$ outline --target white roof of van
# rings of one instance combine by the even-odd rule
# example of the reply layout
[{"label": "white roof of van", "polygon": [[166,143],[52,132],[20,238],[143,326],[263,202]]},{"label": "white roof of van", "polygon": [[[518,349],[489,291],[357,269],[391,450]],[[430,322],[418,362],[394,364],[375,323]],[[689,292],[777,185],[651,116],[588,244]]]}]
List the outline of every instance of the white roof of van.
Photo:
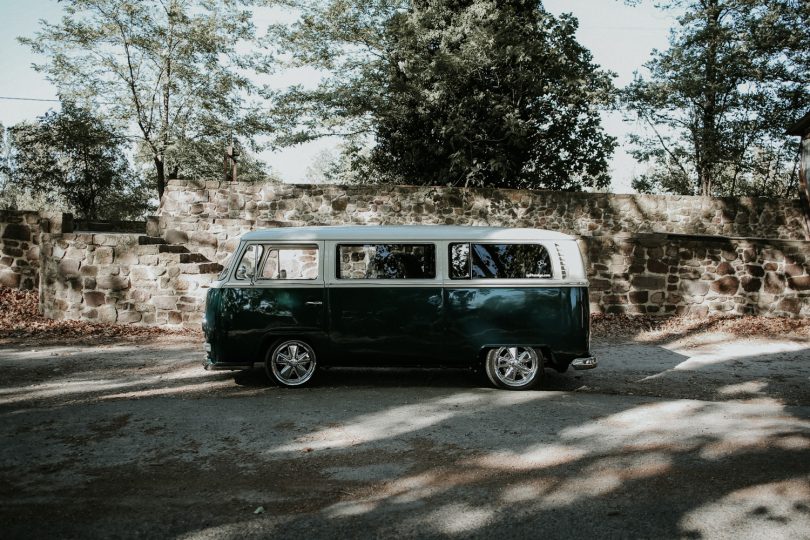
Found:
[{"label": "white roof of van", "polygon": [[511,241],[573,240],[573,237],[559,232],[539,229],[444,225],[360,225],[354,226],[279,227],[252,231],[243,235],[241,240],[252,241],[272,241],[276,240],[299,241],[329,240],[334,241],[402,241],[419,240],[448,241],[452,240],[463,241],[491,241],[496,240]]}]

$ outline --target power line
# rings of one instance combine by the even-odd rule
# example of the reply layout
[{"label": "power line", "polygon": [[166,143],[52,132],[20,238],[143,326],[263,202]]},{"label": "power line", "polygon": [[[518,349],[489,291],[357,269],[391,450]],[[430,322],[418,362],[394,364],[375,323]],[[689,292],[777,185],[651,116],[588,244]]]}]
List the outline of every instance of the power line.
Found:
[{"label": "power line", "polygon": [[57,99],[46,99],[32,98],[18,97],[0,96],[0,99],[7,100],[29,101],[46,102],[61,102]]}]

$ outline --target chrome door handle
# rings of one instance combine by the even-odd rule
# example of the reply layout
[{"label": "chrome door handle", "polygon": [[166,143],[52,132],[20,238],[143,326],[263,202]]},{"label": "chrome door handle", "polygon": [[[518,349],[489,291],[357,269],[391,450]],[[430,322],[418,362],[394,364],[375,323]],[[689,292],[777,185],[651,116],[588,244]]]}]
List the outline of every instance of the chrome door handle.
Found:
[{"label": "chrome door handle", "polygon": [[324,303],[321,301],[308,301],[307,300],[306,305],[321,305]]}]

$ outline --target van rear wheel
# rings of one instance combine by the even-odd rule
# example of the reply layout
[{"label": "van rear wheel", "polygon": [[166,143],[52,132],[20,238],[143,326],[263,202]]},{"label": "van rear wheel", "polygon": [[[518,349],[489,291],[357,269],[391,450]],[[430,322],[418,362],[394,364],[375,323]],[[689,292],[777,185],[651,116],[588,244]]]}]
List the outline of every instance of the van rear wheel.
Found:
[{"label": "van rear wheel", "polygon": [[315,353],[311,346],[300,340],[295,339],[283,341],[269,350],[265,363],[265,370],[269,378],[282,386],[289,387],[299,387],[309,382],[315,372],[317,365]]},{"label": "van rear wheel", "polygon": [[485,361],[485,371],[490,382],[495,386],[499,388],[514,390],[524,390],[531,389],[540,382],[543,372],[543,354],[530,347],[510,346],[495,348],[489,351]]}]

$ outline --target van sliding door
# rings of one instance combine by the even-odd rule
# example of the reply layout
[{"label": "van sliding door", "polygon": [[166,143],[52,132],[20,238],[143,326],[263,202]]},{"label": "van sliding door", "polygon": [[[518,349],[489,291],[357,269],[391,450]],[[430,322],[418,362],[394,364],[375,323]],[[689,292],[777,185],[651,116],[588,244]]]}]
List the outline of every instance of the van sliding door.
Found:
[{"label": "van sliding door", "polygon": [[381,365],[438,365],[443,363],[442,344],[442,289],[436,263],[436,246],[431,243],[350,243],[334,244],[335,264],[335,279],[330,281],[328,289],[330,312],[330,339],[333,346],[335,363],[346,365],[376,364]]}]

